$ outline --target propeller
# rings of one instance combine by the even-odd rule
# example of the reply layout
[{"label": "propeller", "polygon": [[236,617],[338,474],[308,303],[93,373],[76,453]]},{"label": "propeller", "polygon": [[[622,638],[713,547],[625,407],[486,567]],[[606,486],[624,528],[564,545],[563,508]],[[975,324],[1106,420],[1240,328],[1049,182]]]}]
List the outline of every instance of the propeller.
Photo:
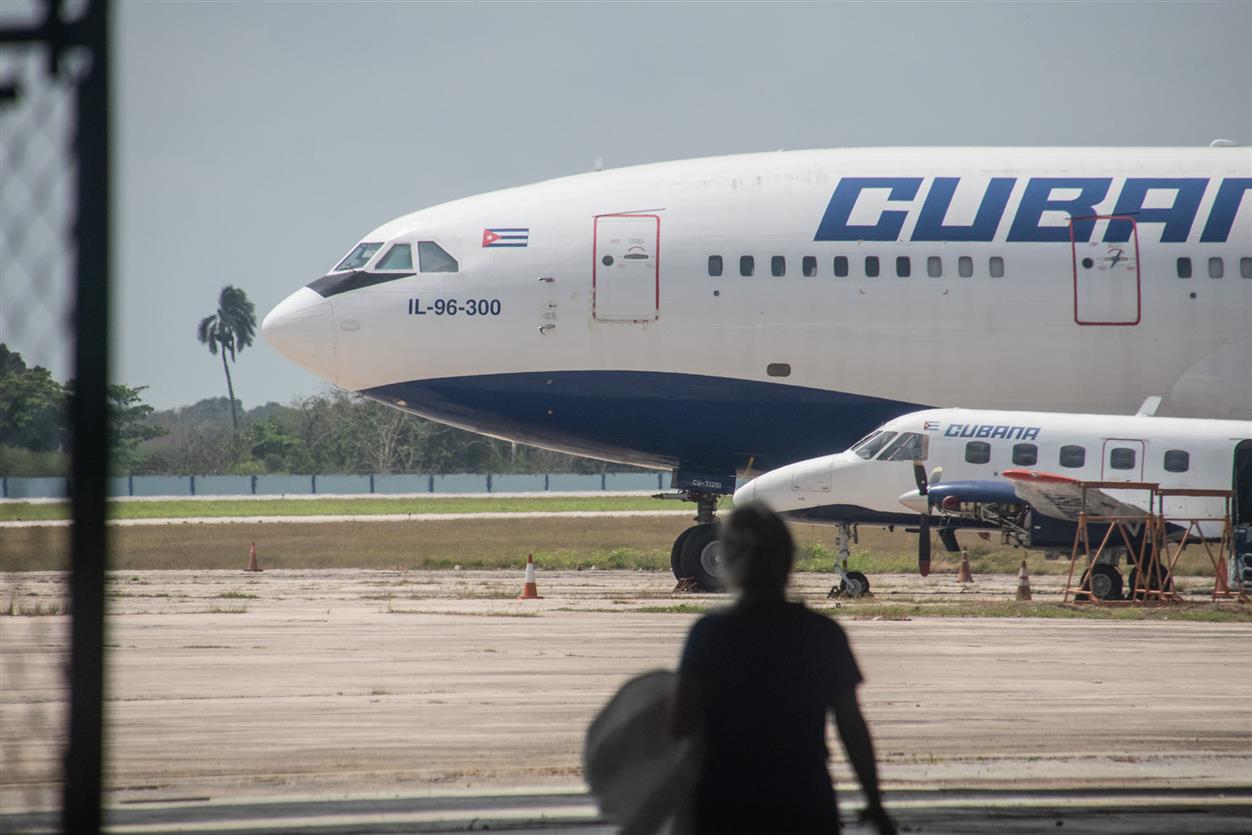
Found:
[{"label": "propeller", "polygon": [[[920,575],[924,577],[929,574],[931,558],[930,518],[929,509],[929,498],[921,515],[919,527],[918,556],[918,567]],[[924,498],[928,497],[929,480],[924,465],[919,461],[915,461],[913,465],[915,480],[919,494]]]}]

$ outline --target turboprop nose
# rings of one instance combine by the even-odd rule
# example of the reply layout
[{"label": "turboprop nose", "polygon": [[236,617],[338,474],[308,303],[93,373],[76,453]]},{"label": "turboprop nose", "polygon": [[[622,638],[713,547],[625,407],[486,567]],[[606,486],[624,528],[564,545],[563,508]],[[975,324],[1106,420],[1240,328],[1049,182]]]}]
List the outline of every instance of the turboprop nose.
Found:
[{"label": "turboprop nose", "polygon": [[271,345],[287,358],[332,383],[336,383],[338,375],[338,359],[333,315],[330,303],[313,290],[304,286],[289,296],[268,313],[261,325],[262,333]]}]

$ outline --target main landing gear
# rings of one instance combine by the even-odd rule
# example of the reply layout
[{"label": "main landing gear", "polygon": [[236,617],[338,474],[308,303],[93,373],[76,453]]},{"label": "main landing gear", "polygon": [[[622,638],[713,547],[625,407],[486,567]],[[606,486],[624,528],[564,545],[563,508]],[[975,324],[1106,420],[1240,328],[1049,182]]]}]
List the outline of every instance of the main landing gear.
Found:
[{"label": "main landing gear", "polygon": [[838,582],[833,586],[828,594],[829,599],[842,597],[857,598],[868,596],[870,592],[870,582],[864,573],[847,570],[851,544],[857,539],[854,527],[847,523],[837,523],[836,528],[836,541],[838,552],[836,567]]},{"label": "main landing gear", "polygon": [[722,591],[726,588],[718,538],[720,531],[720,523],[716,518],[716,510],[720,495],[693,491],[685,491],[681,498],[697,504],[696,524],[682,532],[674,542],[671,552],[671,568],[681,587],[685,581],[695,582],[696,590],[710,592]]}]

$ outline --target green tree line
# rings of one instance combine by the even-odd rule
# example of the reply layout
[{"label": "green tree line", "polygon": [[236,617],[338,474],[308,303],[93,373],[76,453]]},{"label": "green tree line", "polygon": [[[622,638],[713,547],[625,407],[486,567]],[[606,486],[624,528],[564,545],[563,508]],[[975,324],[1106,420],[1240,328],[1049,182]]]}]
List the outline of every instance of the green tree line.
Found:
[{"label": "green tree line", "polygon": [[[142,401],[143,386],[109,385],[111,417],[111,467],[115,474],[147,475],[310,473],[430,473],[471,472],[517,473],[618,471],[630,468],[509,443],[441,425],[339,390],[328,390],[284,404],[270,403],[250,409],[226,397],[208,398],[190,406],[158,411]],[[19,355],[0,344],[0,476],[59,476],[68,473],[68,403],[73,383],[59,384],[44,367],[28,367]]]}]

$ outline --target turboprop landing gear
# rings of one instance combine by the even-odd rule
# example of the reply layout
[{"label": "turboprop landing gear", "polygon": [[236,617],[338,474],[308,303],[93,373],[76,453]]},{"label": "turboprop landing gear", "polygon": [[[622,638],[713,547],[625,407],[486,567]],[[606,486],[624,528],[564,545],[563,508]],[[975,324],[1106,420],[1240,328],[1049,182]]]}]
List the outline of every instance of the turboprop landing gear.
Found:
[{"label": "turboprop landing gear", "polygon": [[671,550],[671,568],[681,587],[686,580],[693,580],[700,591],[713,592],[724,590],[726,586],[721,559],[718,538],[720,526],[715,514],[719,495],[689,491],[681,497],[697,504],[696,524],[682,532],[675,541]]},{"label": "turboprop landing gear", "polygon": [[839,578],[837,584],[833,586],[828,594],[829,598],[849,597],[856,598],[867,596],[870,592],[870,584],[865,574],[847,570],[850,553],[850,545],[855,539],[855,533],[851,525],[839,522],[836,526],[836,540],[838,551],[836,566],[836,572]]}]

